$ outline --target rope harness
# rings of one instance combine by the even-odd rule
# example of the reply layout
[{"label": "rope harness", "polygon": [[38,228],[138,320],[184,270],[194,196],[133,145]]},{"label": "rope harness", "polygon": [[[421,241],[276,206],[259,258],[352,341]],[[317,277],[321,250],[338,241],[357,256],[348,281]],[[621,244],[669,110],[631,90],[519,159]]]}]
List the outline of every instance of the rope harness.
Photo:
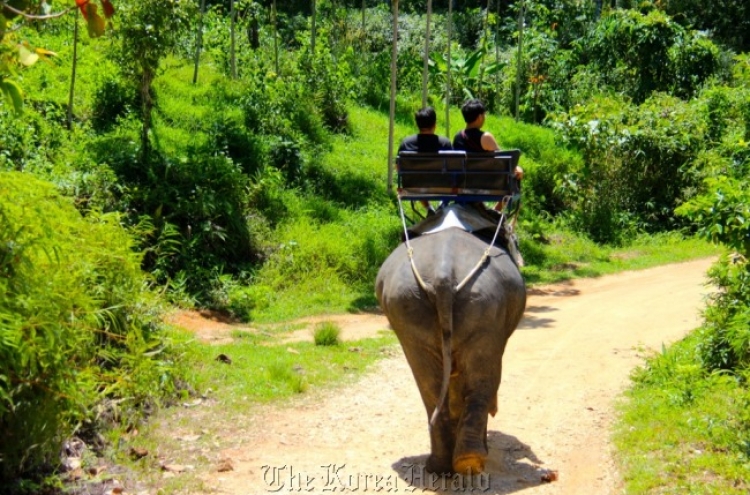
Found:
[{"label": "rope harness", "polygon": [[[490,255],[491,249],[495,244],[498,235],[505,222],[507,216],[505,211],[507,207],[504,207],[499,220],[491,242],[487,247],[480,259],[469,273],[461,282],[457,284],[454,290],[456,292],[460,291],[479,270]],[[405,243],[411,267],[417,281],[422,289],[428,293],[427,285],[421,276],[416,265],[413,254],[413,248],[410,243],[404,210],[401,198],[397,195],[400,215],[404,232]],[[511,229],[515,224],[518,213],[518,207],[512,214],[511,224],[510,222]],[[512,196],[511,199],[504,202],[506,206],[512,202]]]}]

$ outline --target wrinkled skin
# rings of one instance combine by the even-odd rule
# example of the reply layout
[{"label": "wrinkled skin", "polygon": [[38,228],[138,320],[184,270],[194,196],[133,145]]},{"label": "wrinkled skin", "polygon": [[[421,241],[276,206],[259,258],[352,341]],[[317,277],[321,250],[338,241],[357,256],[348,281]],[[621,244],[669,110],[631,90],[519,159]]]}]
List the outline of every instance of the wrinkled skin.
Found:
[{"label": "wrinkled skin", "polygon": [[[427,292],[420,286],[411,267],[404,243],[395,249],[381,267],[376,280],[376,293],[381,306],[400,342],[417,384],[429,419],[437,407],[445,374],[450,373],[446,399],[430,428],[431,451],[426,467],[428,471],[436,473],[482,473],[488,453],[486,443],[488,415],[497,413],[497,394],[501,379],[502,359],[507,341],[517,326],[525,310],[526,298],[525,285],[518,268],[504,249],[493,247],[489,258],[459,291],[454,289],[471,272],[486,250],[487,243],[456,227],[441,232],[416,238],[411,241],[417,271],[425,283]],[[444,368],[443,354],[450,355],[450,370]]]}]

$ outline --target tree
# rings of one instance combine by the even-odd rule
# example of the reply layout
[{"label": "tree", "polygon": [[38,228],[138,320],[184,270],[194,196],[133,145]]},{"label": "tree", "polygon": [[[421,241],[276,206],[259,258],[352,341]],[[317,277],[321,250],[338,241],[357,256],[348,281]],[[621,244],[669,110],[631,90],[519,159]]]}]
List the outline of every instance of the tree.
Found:
[{"label": "tree", "polygon": [[168,0],[132,0],[123,3],[121,26],[117,33],[120,43],[119,58],[118,62],[124,74],[138,89],[140,95],[142,127],[141,134],[141,159],[146,159],[150,146],[149,135],[152,125],[152,113],[155,103],[152,84],[164,55],[175,46],[184,29],[188,26],[188,8],[178,1]]},{"label": "tree", "polygon": [[727,0],[716,0],[712,1],[698,0],[663,0],[661,4],[666,12],[673,17],[675,21],[690,28],[709,31],[714,40],[722,43],[734,50],[740,52],[750,51],[750,5],[747,1]]}]

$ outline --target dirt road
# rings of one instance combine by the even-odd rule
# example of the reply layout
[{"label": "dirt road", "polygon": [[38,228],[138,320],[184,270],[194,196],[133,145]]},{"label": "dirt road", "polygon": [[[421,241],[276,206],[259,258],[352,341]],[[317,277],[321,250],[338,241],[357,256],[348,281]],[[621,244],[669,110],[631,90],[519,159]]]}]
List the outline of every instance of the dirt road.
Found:
[{"label": "dirt road", "polygon": [[[499,414],[488,423],[490,452],[485,475],[468,479],[431,480],[421,469],[429,449],[426,415],[408,366],[400,353],[381,362],[374,371],[355,384],[326,395],[311,394],[293,409],[267,408],[243,425],[221,435],[234,446],[221,454],[233,462],[233,471],[203,473],[205,489],[218,493],[245,495],[278,492],[334,493],[344,491],[398,493],[430,491],[460,493],[605,495],[619,493],[620,481],[611,456],[609,437],[615,399],[627,384],[630,370],[641,363],[644,355],[674,341],[699,324],[699,314],[706,292],[704,275],[712,260],[703,260],[588,280],[531,291],[524,320],[510,341],[504,360],[504,374],[499,396]],[[544,483],[541,477],[554,471],[558,480]]]}]

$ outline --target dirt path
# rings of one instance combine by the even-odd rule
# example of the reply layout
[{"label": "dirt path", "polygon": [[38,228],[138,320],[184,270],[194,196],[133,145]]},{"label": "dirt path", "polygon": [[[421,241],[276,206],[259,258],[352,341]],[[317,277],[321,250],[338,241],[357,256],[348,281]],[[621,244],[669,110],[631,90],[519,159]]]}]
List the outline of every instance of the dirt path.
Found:
[{"label": "dirt path", "polygon": [[[223,445],[233,445],[220,454],[233,462],[233,471],[202,473],[205,491],[238,495],[296,491],[321,493],[346,491],[404,493],[415,491],[498,493],[601,495],[619,493],[620,481],[610,454],[609,429],[613,420],[613,402],[626,385],[630,370],[641,362],[645,354],[677,339],[699,324],[699,312],[707,290],[704,275],[712,260],[697,261],[587,280],[531,291],[525,317],[505,352],[503,381],[499,395],[499,413],[488,424],[490,451],[486,475],[469,480],[449,479],[444,482],[455,484],[444,490],[439,481],[429,479],[421,469],[429,449],[427,419],[409,369],[400,353],[382,361],[372,373],[353,385],[325,394],[313,394],[299,401],[295,408],[265,408],[234,430],[223,432]],[[541,477],[555,470],[558,480],[546,484]]]}]

